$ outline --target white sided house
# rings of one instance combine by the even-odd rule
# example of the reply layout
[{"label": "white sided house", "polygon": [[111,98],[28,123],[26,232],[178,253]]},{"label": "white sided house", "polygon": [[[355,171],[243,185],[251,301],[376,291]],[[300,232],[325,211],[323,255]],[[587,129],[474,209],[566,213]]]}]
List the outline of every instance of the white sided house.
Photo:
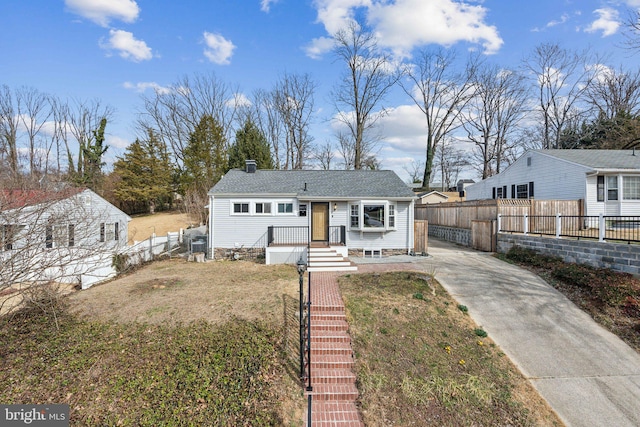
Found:
[{"label": "white sided house", "polygon": [[532,150],[528,151],[501,173],[466,187],[466,200],[473,200],[505,198],[517,199],[564,200],[584,200],[584,216],[640,216],[640,153],[633,150],[569,150],[554,149],[550,150]]},{"label": "white sided house", "polygon": [[79,284],[94,283],[101,275],[102,270],[109,270],[108,276],[112,275],[112,257],[127,245],[129,216],[89,189],[75,188],[67,188],[57,191],[29,190],[3,190],[0,195],[0,272],[3,276],[2,281],[12,283],[24,283],[48,281]]},{"label": "white sided house", "polygon": [[414,192],[392,171],[348,170],[257,170],[255,162],[247,161],[246,169],[231,169],[209,192],[209,255],[217,259],[252,249],[264,250],[266,264],[295,263],[300,259],[308,261],[310,270],[313,266],[313,255],[319,251],[326,251],[345,259],[350,252],[362,256],[380,256],[384,254],[411,253],[414,243]]}]

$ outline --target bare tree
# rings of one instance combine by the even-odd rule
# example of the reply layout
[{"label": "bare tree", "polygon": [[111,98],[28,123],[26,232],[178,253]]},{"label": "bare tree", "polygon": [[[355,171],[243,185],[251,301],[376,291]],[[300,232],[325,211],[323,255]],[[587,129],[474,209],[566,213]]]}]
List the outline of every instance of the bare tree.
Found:
[{"label": "bare tree", "polygon": [[[95,162],[100,160],[91,158],[93,154],[96,143],[103,144],[98,140],[104,136],[97,137],[96,133],[101,129],[103,134],[106,122],[110,121],[114,113],[114,109],[107,105],[102,105],[98,99],[89,101],[75,100],[72,105],[69,105],[60,112],[64,118],[64,130],[68,129],[68,133],[64,138],[67,158],[69,178],[74,182],[82,184],[89,184],[88,180],[94,180],[90,176],[95,168]],[[74,156],[77,160],[74,167]]]},{"label": "bare tree", "polygon": [[403,168],[409,175],[410,183],[420,183],[424,173],[424,168],[425,164],[421,161],[416,161],[414,158],[410,163],[403,166]]},{"label": "bare tree", "polygon": [[423,178],[423,187],[427,188],[432,176],[435,151],[438,146],[461,125],[459,118],[462,111],[471,97],[474,87],[472,81],[478,61],[474,58],[468,60],[464,72],[458,72],[455,67],[456,55],[454,51],[441,49],[433,50],[424,50],[419,53],[414,64],[407,66],[405,71],[406,81],[400,80],[402,88],[420,109],[426,120],[426,149],[425,166]]},{"label": "bare tree", "polygon": [[464,168],[470,165],[470,158],[469,153],[456,147],[452,138],[446,138],[438,147],[436,151],[436,157],[434,163],[434,169],[439,169],[441,173],[441,182],[443,189],[448,189],[454,186],[457,182],[460,174]]},{"label": "bare tree", "polygon": [[[384,98],[398,80],[399,74],[394,71],[390,57],[379,51],[374,34],[367,31],[353,20],[347,28],[340,31],[335,35],[335,57],[346,65],[347,69],[340,81],[331,93],[337,114],[337,120],[346,126],[349,131],[349,140],[353,147],[353,169],[360,169],[364,167],[365,160],[373,155],[377,139],[371,131],[378,119],[385,114],[385,109],[381,105]],[[380,108],[379,112],[374,110]]]},{"label": "bare tree", "polygon": [[486,178],[495,173],[499,173],[505,151],[509,149],[511,134],[516,130],[516,126],[523,117],[525,102],[528,96],[527,89],[522,76],[515,71],[504,69],[494,65],[484,65],[475,73],[474,86],[474,94],[468,104],[464,114],[463,126],[467,133],[468,139],[474,143],[482,163],[482,179]]},{"label": "bare tree", "polygon": [[623,35],[626,39],[625,47],[630,50],[635,51],[640,50],[640,10],[636,8],[634,9],[628,9],[625,19],[623,21]]},{"label": "bare tree", "polygon": [[154,130],[167,146],[171,148],[177,167],[183,170],[184,151],[190,136],[203,116],[213,117],[223,127],[227,140],[231,139],[237,107],[241,104],[238,99],[239,92],[217,78],[213,72],[208,74],[197,74],[192,77],[185,76],[180,79],[168,90],[158,89],[150,96],[142,95],[144,109],[138,120],[138,125],[146,136],[148,129]]},{"label": "bare tree", "polygon": [[23,106],[23,111],[20,112],[20,118],[27,137],[28,145],[29,171],[32,175],[37,173],[39,168],[38,161],[40,157],[37,152],[38,138],[44,125],[51,115],[52,111],[49,104],[48,96],[34,88],[22,87],[17,92],[16,96],[19,105]]},{"label": "bare tree", "polygon": [[20,169],[18,153],[18,129],[20,122],[20,108],[12,91],[7,85],[3,85],[0,92],[0,153],[5,160],[9,169],[8,179],[18,182],[20,175]]},{"label": "bare tree", "polygon": [[267,138],[271,146],[271,151],[276,169],[284,169],[286,162],[282,161],[282,153],[286,151],[283,141],[284,127],[281,116],[276,106],[276,91],[256,90],[253,95],[253,101],[252,105],[253,111],[251,115],[255,124]]},{"label": "bare tree", "polygon": [[330,140],[327,140],[323,146],[317,147],[314,154],[314,159],[319,163],[321,170],[330,170],[332,162],[335,156],[333,145]]},{"label": "bare tree", "polygon": [[597,73],[597,68],[590,65],[598,61],[590,55],[588,51],[580,52],[573,52],[554,44],[545,43],[536,47],[532,55],[524,61],[524,68],[531,73],[537,92],[537,100],[542,123],[541,147],[546,149],[551,148],[559,148],[561,135],[566,126],[572,122],[577,122],[585,111],[577,107],[579,103],[583,99]]},{"label": "bare tree", "polygon": [[317,85],[308,74],[291,74],[285,73],[276,84],[273,93],[273,104],[278,112],[285,131],[285,137],[286,159],[284,163],[284,169],[303,169],[305,163],[312,155],[312,145],[313,137],[308,133],[314,107],[314,95]]},{"label": "bare tree", "polygon": [[607,119],[613,119],[621,113],[628,113],[633,115],[637,114],[640,107],[640,68],[634,72],[626,71],[621,68],[618,70],[606,68],[600,71],[588,89],[586,94],[589,102],[592,104],[598,115],[602,114]]}]

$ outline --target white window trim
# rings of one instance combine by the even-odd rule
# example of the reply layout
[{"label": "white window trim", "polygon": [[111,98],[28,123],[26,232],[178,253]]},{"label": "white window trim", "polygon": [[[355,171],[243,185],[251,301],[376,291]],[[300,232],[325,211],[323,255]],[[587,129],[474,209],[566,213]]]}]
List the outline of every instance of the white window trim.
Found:
[{"label": "white window trim", "polygon": [[[348,220],[349,230],[364,232],[382,232],[396,230],[398,222],[398,210],[397,203],[389,200],[361,200],[361,201],[349,203],[349,213]],[[385,213],[384,223],[384,227],[363,227],[364,209],[364,205],[383,205]],[[351,226],[351,206],[358,206],[359,227],[355,227]],[[389,206],[394,205],[394,227],[389,227]]]},{"label": "white window trim", "polygon": [[[286,201],[277,201],[273,204],[275,204],[275,215],[280,216],[296,216],[298,215],[298,211],[296,202],[293,200],[288,200]],[[292,211],[290,212],[282,212],[284,213],[279,212],[279,205],[282,204],[291,204],[292,206]]]},{"label": "white window trim", "polygon": [[[250,212],[252,215],[261,216],[272,216],[275,214],[273,213],[274,209],[273,202],[269,201],[254,201],[250,206]],[[264,212],[260,212],[262,213],[257,212],[257,206],[258,204],[265,205],[269,205],[270,207],[270,212],[266,213]]]},{"label": "white window trim", "polygon": [[624,190],[625,184],[625,180],[629,178],[633,178],[640,179],[640,176],[636,175],[622,175],[622,184],[621,186],[619,181],[619,200],[622,201],[626,201],[632,203],[637,203],[640,199],[633,199],[625,198]]},{"label": "white window trim", "polygon": [[[252,203],[248,200],[232,200],[231,199],[229,208],[230,210],[230,215],[233,216],[249,216],[251,215]],[[240,212],[238,213],[234,212],[234,206],[237,204],[247,204],[248,206],[248,212]]]}]

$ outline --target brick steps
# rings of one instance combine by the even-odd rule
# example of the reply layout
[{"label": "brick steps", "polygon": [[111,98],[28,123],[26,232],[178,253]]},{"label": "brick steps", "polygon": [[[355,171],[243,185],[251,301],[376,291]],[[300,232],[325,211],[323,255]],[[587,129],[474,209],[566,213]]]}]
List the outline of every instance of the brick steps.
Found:
[{"label": "brick steps", "polygon": [[348,356],[325,355],[317,358],[312,358],[311,364],[312,374],[313,378],[313,371],[320,369],[352,369],[355,364],[352,356]]},{"label": "brick steps", "polygon": [[[327,427],[331,426],[346,427],[363,427],[356,404],[358,393],[356,385],[356,376],[353,371],[355,363],[342,298],[340,297],[335,273],[316,273],[311,273],[311,382],[313,390],[304,394],[312,396],[311,422],[313,426]],[[305,414],[305,424],[307,420],[307,414]]]},{"label": "brick steps", "polygon": [[312,395],[314,400],[337,402],[343,402],[348,401],[355,402],[358,397],[358,391],[355,384],[339,383],[336,384],[332,383],[316,383],[313,387]]},{"label": "brick steps", "polygon": [[312,382],[314,385],[314,392],[316,385],[325,384],[355,384],[356,376],[350,368],[334,369],[328,369],[317,369],[312,372]]},{"label": "brick steps", "polygon": [[354,402],[338,402],[312,401],[312,414],[320,414],[321,416],[313,420],[313,427],[328,427],[335,426],[340,427],[361,426],[362,424],[359,419],[357,407]]},{"label": "brick steps", "polygon": [[311,352],[312,362],[315,357],[327,355],[343,356],[341,355],[352,357],[353,353],[350,342],[320,342],[311,346]]},{"label": "brick steps", "polygon": [[311,336],[312,347],[318,343],[346,343],[350,344],[351,342],[350,336],[346,332],[340,331],[334,331],[316,330]]}]

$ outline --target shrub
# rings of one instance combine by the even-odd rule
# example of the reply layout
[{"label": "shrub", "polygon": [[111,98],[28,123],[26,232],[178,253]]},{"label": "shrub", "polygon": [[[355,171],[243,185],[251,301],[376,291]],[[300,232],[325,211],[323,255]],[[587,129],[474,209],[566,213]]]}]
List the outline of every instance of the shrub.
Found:
[{"label": "shrub", "polygon": [[550,265],[554,265],[562,262],[561,258],[548,255],[541,254],[534,250],[515,245],[506,254],[507,259],[520,263],[531,265],[537,267],[547,267]]}]

